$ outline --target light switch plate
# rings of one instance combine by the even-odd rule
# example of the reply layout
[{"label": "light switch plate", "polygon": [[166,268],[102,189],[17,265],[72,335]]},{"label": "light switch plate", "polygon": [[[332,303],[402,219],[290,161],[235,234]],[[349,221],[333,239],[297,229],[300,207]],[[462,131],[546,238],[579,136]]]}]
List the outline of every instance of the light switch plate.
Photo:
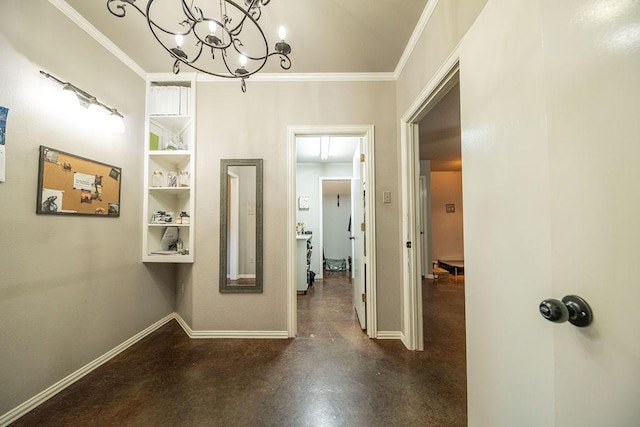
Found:
[{"label": "light switch plate", "polygon": [[383,191],[383,203],[391,203],[391,192],[389,191]]}]

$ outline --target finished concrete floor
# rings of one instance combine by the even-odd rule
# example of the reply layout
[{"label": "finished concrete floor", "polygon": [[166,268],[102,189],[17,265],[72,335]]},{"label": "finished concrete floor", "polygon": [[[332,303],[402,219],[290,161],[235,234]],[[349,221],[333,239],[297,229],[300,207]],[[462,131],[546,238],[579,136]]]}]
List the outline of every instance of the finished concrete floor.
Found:
[{"label": "finished concrete floor", "polygon": [[176,321],[170,322],[18,420],[16,426],[288,426],[466,426],[466,376],[464,322],[464,281],[424,281],[424,304],[425,352],[409,352],[398,340],[370,340],[361,330],[351,305],[352,287],[344,272],[329,272],[326,280],[318,280],[306,295],[298,295],[298,338],[288,340],[208,339],[189,340]]}]

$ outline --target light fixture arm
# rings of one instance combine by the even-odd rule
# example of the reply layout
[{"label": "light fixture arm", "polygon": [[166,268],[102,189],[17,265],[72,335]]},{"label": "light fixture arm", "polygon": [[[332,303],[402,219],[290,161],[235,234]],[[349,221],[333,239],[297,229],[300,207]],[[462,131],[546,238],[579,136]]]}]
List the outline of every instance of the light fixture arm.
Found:
[{"label": "light fixture arm", "polygon": [[41,70],[40,69],[40,73],[47,78],[54,81],[62,86],[64,90],[71,90],[78,98],[80,102],[84,105],[94,104],[99,106],[105,109],[109,114],[117,116],[121,118],[125,117],[118,111],[118,110],[107,105],[98,100],[96,97],[72,84],[68,82],[63,81],[51,74]]},{"label": "light fixture arm", "polygon": [[[245,79],[263,69],[269,57],[277,54],[280,58],[280,65],[283,70],[291,69],[291,46],[282,40],[275,44],[274,50],[270,50],[267,39],[258,22],[262,14],[261,8],[269,4],[271,0],[244,0],[244,7],[232,0],[218,0],[220,7],[219,14],[205,14],[202,8],[194,5],[197,0],[180,0],[181,14],[171,24],[160,23],[159,17],[166,18],[161,14],[155,0],[148,0],[144,10],[136,4],[136,0],[107,0],[107,8],[115,16],[121,18],[126,16],[127,6],[131,6],[139,13],[146,18],[150,31],[163,48],[168,52],[174,61],[173,74],[179,74],[181,63],[199,72],[223,78],[236,78],[241,80],[241,89],[246,92]],[[230,55],[244,58],[249,62],[249,66],[242,65],[235,69],[228,62]],[[241,39],[244,29],[248,32],[253,43],[250,49],[246,48]],[[173,37],[180,37],[181,42],[174,42]],[[210,55],[202,54],[210,50]]]}]

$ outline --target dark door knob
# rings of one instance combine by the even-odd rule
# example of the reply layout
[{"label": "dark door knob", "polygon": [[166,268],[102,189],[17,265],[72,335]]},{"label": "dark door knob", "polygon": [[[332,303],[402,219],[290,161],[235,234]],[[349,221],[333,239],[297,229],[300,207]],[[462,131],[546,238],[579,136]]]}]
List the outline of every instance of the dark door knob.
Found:
[{"label": "dark door knob", "polygon": [[582,327],[588,326],[593,321],[593,315],[590,307],[585,300],[578,296],[574,295],[567,295],[560,301],[556,299],[547,299],[542,301],[539,306],[539,311],[544,318],[555,323],[562,323],[568,321],[575,326]]}]

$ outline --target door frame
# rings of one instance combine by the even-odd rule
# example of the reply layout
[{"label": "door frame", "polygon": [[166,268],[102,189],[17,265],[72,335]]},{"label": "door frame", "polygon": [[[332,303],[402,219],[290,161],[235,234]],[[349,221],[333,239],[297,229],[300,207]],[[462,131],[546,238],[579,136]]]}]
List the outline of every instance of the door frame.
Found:
[{"label": "door frame", "polygon": [[297,333],[297,294],[295,281],[296,271],[296,138],[300,136],[315,136],[319,135],[342,136],[354,136],[361,137],[364,143],[366,156],[365,173],[367,192],[365,196],[367,225],[366,231],[367,271],[367,284],[366,288],[367,308],[367,335],[371,338],[377,338],[376,269],[375,195],[375,180],[374,125],[308,125],[306,126],[287,126],[287,169],[288,173],[287,194],[288,205],[287,214],[287,329],[289,338],[295,337]]},{"label": "door frame", "polygon": [[[420,228],[419,145],[418,123],[442,98],[458,80],[459,64],[459,52],[457,47],[421,92],[400,120],[401,142],[402,226],[403,246],[402,254],[403,270],[403,285],[402,289],[403,317],[403,342],[408,349],[422,351],[424,347],[421,261]],[[405,242],[411,242],[413,247],[407,248]]]}]

